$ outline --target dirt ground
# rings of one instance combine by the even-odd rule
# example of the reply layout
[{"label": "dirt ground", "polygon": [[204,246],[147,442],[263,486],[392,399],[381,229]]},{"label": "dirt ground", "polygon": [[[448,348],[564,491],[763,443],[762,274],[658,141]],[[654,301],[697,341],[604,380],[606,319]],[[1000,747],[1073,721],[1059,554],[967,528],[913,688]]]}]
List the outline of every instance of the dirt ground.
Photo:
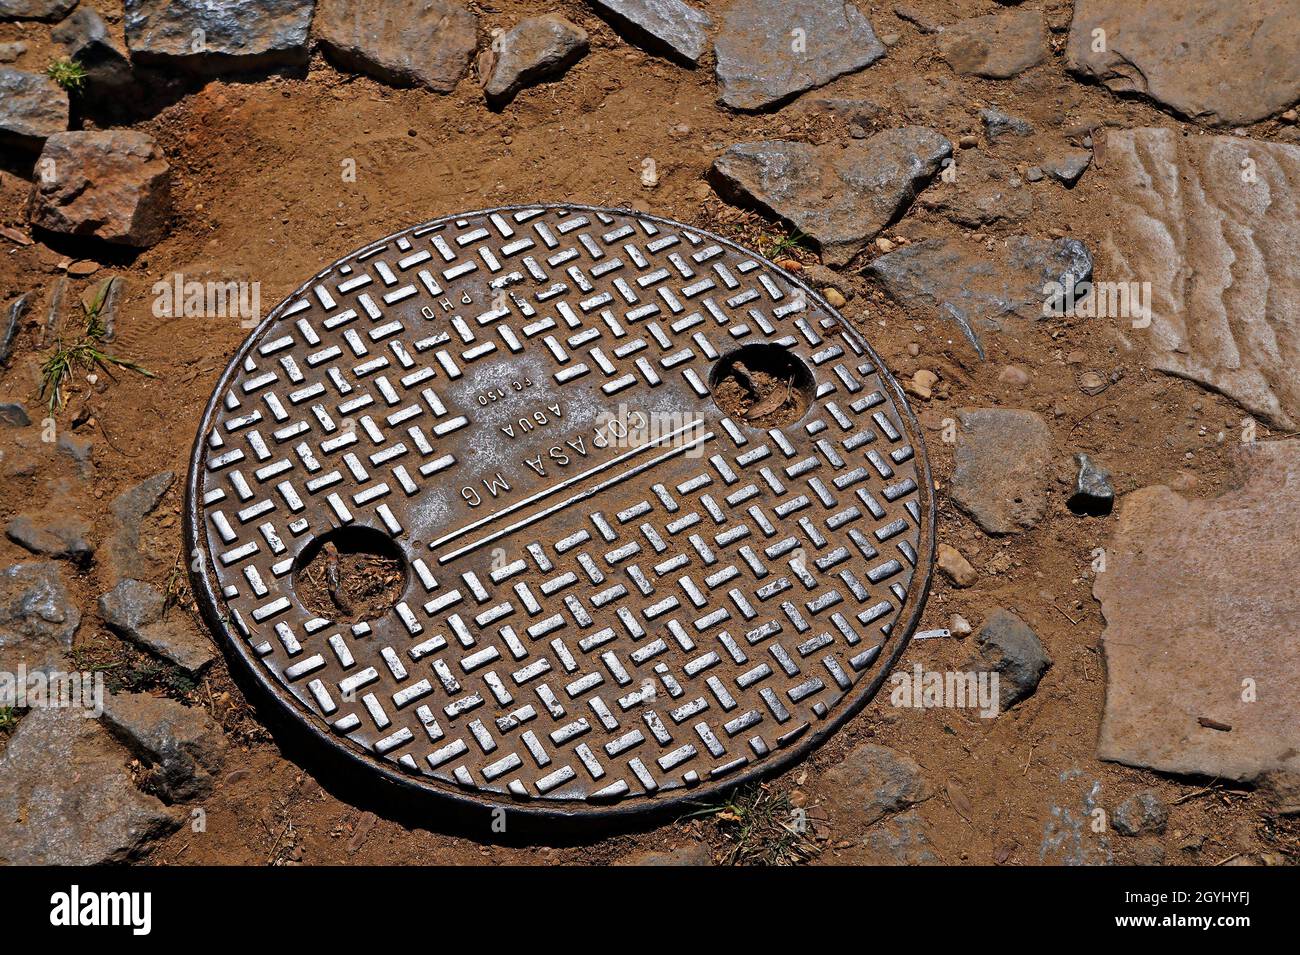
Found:
[{"label": "dirt ground", "polygon": [[[847,143],[845,123],[798,101],[772,114],[739,115],[720,108],[711,68],[685,69],[632,47],[580,1],[495,0],[471,5],[489,29],[547,9],[562,13],[591,33],[592,52],[559,81],[527,89],[501,113],[488,111],[472,75],[450,96],[400,89],[341,72],[316,55],[303,74],[199,83],[131,125],[156,137],[173,169],[175,220],[169,236],[148,251],[105,260],[95,275],[70,281],[69,302],[110,274],[125,280],[114,350],[154,373],[76,381],[57,425],[93,439],[93,468],[87,477],[50,442],[5,440],[0,523],[38,502],[77,513],[102,532],[107,500],[163,468],[184,475],[199,416],[223,367],[248,332],[236,320],[155,319],[151,286],[172,276],[259,281],[264,312],[325,263],[398,228],[457,211],[537,200],[634,207],[707,228],[769,253],[786,233],[778,224],[720,202],[704,177],[715,156],[732,143],[767,138]],[[1093,550],[1106,544],[1114,517],[1078,517],[1067,508],[1073,451],[1087,452],[1111,470],[1118,494],[1162,482],[1197,496],[1214,496],[1232,483],[1227,453],[1244,414],[1228,400],[1149,369],[1113,320],[1059,319],[1015,327],[985,341],[989,359],[981,363],[953,331],[905,314],[850,268],[839,284],[854,319],[900,381],[925,367],[945,384],[931,400],[910,399],[923,425],[939,493],[939,540],[958,546],[980,573],[975,587],[958,591],[938,574],[920,629],[942,628],[958,612],[977,629],[993,606],[1009,608],[1034,627],[1055,662],[1033,697],[992,721],[963,710],[895,709],[883,693],[810,759],[769,783],[770,791],[807,808],[815,828],[808,861],[834,864],[853,835],[818,827],[819,778],[853,746],[868,739],[900,750],[919,762],[936,793],[917,809],[941,863],[1016,865],[1068,861],[1051,836],[1086,814],[1085,801],[1095,781],[1105,808],[1142,789],[1156,789],[1171,810],[1165,835],[1126,839],[1079,828],[1076,861],[1215,864],[1300,859],[1299,827],[1272,814],[1269,794],[1198,779],[1178,779],[1098,761],[1094,753],[1106,679],[1098,644],[1103,621],[1091,594]],[[285,757],[219,659],[196,686],[161,683],[146,672],[134,682],[210,708],[233,742],[224,781],[204,804],[207,832],[183,827],[147,854],[144,864],[608,863],[638,852],[700,846],[722,861],[741,836],[736,811],[668,822],[656,828],[579,842],[535,836],[526,841],[442,823],[434,807],[419,820],[341,798],[340,788]],[[861,2],[877,32],[901,37],[883,61],[819,90],[820,95],[866,97],[886,107],[875,128],[924,122],[954,141],[979,131],[978,108],[994,105],[1050,131],[1102,124],[1198,129],[1148,105],[1081,83],[1065,74],[1058,31],[1051,60],[1008,82],[957,76],[934,56],[931,40],[893,15],[891,3]],[[953,465],[941,422],[961,406],[1032,408],[1047,417],[1060,460],[1048,514],[1034,530],[1005,539],[988,538],[946,501],[943,490]],[[39,409],[40,327],[48,295],[66,262],[87,257],[80,245],[18,245],[0,238],[0,297],[40,289],[9,366],[0,372],[0,396]],[[1096,249],[1109,216],[1103,169],[1092,169],[1073,190],[1039,182],[1030,221],[982,234],[1067,234]],[[82,660],[119,664],[133,655],[93,614],[94,600],[114,582],[94,563],[65,570],[86,617],[76,641]],[[191,605],[180,563],[180,479],[143,531],[146,545],[158,555],[153,582]],[[0,224],[21,229],[33,170],[11,154],[0,173]],[[914,641],[900,666],[959,670],[973,653],[970,638]],[[917,204],[886,234],[910,239],[963,235],[963,229]],[[26,39],[31,48],[14,66],[38,71],[54,54],[43,25],[4,24],[0,40]],[[974,0],[918,0],[912,6],[946,17],[991,12],[996,4]],[[1014,166],[1034,162],[1025,145],[990,146],[979,144]],[[1087,369],[1116,380],[1098,395],[1084,394],[1077,379]],[[18,545],[0,539],[0,566],[28,557]],[[642,161],[649,156],[659,169],[656,188],[641,185]],[[1024,388],[999,377],[1008,364],[1029,372]],[[1067,3],[1029,1],[1061,22]],[[1278,125],[1264,122],[1249,135],[1275,139]],[[894,88],[904,80],[929,91],[923,97]],[[357,181],[344,183],[339,170],[351,158]],[[812,265],[817,256],[797,248],[786,253]],[[89,5],[112,15],[119,5],[101,0]]]}]

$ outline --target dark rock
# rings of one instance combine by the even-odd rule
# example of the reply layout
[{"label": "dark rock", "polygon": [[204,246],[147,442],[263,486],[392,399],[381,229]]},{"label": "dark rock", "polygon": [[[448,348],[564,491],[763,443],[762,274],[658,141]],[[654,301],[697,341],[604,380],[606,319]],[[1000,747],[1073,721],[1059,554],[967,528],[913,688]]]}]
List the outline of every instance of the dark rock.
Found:
[{"label": "dark rock", "polygon": [[488,103],[498,106],[508,103],[520,90],[545,78],[561,74],[587,53],[589,46],[588,36],[585,31],[558,15],[549,14],[526,19],[498,38],[480,57],[478,69]]},{"label": "dark rock", "polygon": [[[1151,0],[1139,4],[1123,0],[1077,0],[1067,47],[1067,68],[1082,77],[1100,82],[1115,92],[1143,94],[1184,116],[1221,126],[1245,125],[1263,120],[1291,106],[1300,96],[1300,65],[1297,61],[1295,37],[1300,34],[1300,6],[1292,0],[1255,0],[1249,3],[1220,3],[1213,0]],[[1093,31],[1104,30],[1104,43],[1099,45]]]},{"label": "dark rock", "polygon": [[[926,240],[876,258],[867,268],[866,274],[880,282],[895,301],[916,312],[956,322],[982,358],[980,332],[1001,330],[1003,318],[1040,319],[1060,310],[1065,290],[1087,280],[1092,274],[1092,258],[1081,242],[1073,239],[1044,240],[1023,236],[1008,237],[1004,248],[993,253],[982,246],[944,239]],[[1062,292],[1046,294],[1045,287],[1054,282]]]},{"label": "dark rock", "polygon": [[1120,835],[1131,836],[1164,833],[1168,820],[1168,810],[1157,794],[1153,791],[1147,790],[1130,797],[1119,804],[1115,809],[1111,817],[1112,826]]},{"label": "dark rock", "polygon": [[743,0],[728,7],[715,45],[716,69],[723,103],[736,109],[757,110],[781,104],[793,96],[869,66],[885,54],[885,47],[877,38],[867,18],[852,3],[821,0]]},{"label": "dark rock", "polygon": [[1010,115],[996,109],[984,108],[979,113],[985,132],[986,137],[991,143],[1007,136],[1026,137],[1033,135],[1034,129],[1032,124],[1022,118]]},{"label": "dark rock", "polygon": [[315,0],[224,0],[218,4],[205,0],[125,0],[125,36],[133,61],[205,74],[228,71],[259,70],[272,67],[302,65],[307,62],[309,29]]},{"label": "dark rock", "polygon": [[27,409],[21,402],[0,402],[0,426],[19,428],[30,426],[31,422]]},{"label": "dark rock", "polygon": [[193,628],[180,612],[165,617],[165,598],[155,587],[138,580],[126,579],[98,599],[99,614],[107,625],[126,639],[173,663],[192,675],[199,673],[216,657],[212,643]]},{"label": "dark rock", "polygon": [[68,132],[50,136],[37,163],[52,159],[54,172],[50,178],[38,177],[33,187],[30,217],[33,226],[68,235],[91,236],[110,243],[143,248],[154,244],[164,237],[169,214],[170,170],[162,152],[152,138],[143,133],[125,130]]},{"label": "dark rock", "polygon": [[88,540],[90,529],[85,520],[70,516],[60,516],[47,521],[27,515],[20,515],[10,520],[4,532],[9,539],[37,555],[53,558],[63,558],[85,563],[93,555],[94,549]]},{"label": "dark rock", "polygon": [[1084,149],[1067,149],[1051,154],[1041,162],[1041,167],[1048,176],[1068,187],[1072,187],[1082,175],[1092,161],[1092,151]]},{"label": "dark rock", "polygon": [[5,306],[3,324],[0,324],[0,365],[6,363],[10,355],[22,321],[30,310],[35,295],[32,291],[20,295]]},{"label": "dark rock", "polygon": [[1044,173],[1041,167],[1035,165],[1030,167],[1029,167],[1026,173],[1026,179],[1030,182],[1037,182],[1044,179]]},{"label": "dark rock", "polygon": [[1070,508],[1078,513],[1105,514],[1110,512],[1114,501],[1114,491],[1111,481],[1111,475],[1107,470],[1094,462],[1086,453],[1076,453],[1074,457],[1078,470],[1075,480],[1073,494],[1069,502]]},{"label": "dark rock", "polygon": [[66,16],[77,4],[78,0],[0,0],[0,21],[9,20],[33,20],[56,21]]},{"label": "dark rock", "polygon": [[904,810],[929,798],[932,793],[919,765],[905,754],[878,744],[864,743],[857,746],[823,776],[819,788],[823,794],[822,807],[837,838],[843,838],[866,829],[886,815]]},{"label": "dark rock", "polygon": [[866,140],[852,142],[846,148],[822,147],[780,140],[734,145],[715,161],[712,171],[716,187],[731,201],[754,204],[786,220],[818,244],[828,265],[843,265],[852,259],[876,234],[912,202],[917,188],[929,180],[952,150],[950,142],[935,131],[924,127],[906,127],[879,133]]},{"label": "dark rock", "polygon": [[78,474],[83,478],[89,477],[93,469],[92,455],[93,451],[93,440],[88,436],[82,436],[72,432],[64,431],[59,433],[56,445],[57,450],[71,458],[76,463]]},{"label": "dark rock", "polygon": [[108,541],[109,570],[115,579],[146,575],[150,564],[140,550],[140,529],[145,517],[153,511],[174,481],[174,473],[167,471],[153,476],[117,496],[110,505],[112,524]]},{"label": "dark rock", "polygon": [[0,43],[0,63],[5,64],[12,63],[18,60],[27,50],[29,46],[25,43],[20,41]]},{"label": "dark rock", "polygon": [[1033,694],[1043,675],[1053,662],[1044,649],[1036,633],[1018,617],[1008,611],[998,608],[991,613],[976,638],[980,656],[970,667],[976,671],[997,673],[1001,706],[1004,710]]},{"label": "dark rock", "polygon": [[686,847],[663,851],[648,850],[634,853],[614,863],[619,866],[709,866],[713,863],[707,847],[701,844],[694,844]]},{"label": "dark rock", "polygon": [[981,151],[970,150],[962,153],[957,163],[955,180],[949,183],[941,177],[918,200],[920,204],[939,213],[957,224],[973,229],[997,223],[1014,223],[1029,217],[1033,211],[1033,197],[1009,166]]},{"label": "dark rock", "polygon": [[46,76],[0,66],[0,142],[31,150],[39,150],[48,137],[68,130],[69,102],[66,92]]},{"label": "dark rock", "polygon": [[219,727],[202,708],[186,706],[176,701],[143,694],[109,695],[103,702],[102,722],[148,767],[147,788],[169,802],[198,798],[211,792],[216,775],[220,772],[226,749],[226,741]]},{"label": "dark rock", "polygon": [[1051,458],[1051,435],[1044,418],[1031,411],[996,408],[959,410],[954,457],[955,466],[949,488],[951,499],[987,533],[1001,535],[1018,532],[1035,526],[1045,512],[1049,462]]},{"label": "dark rock", "polygon": [[130,61],[121,46],[111,34],[98,13],[83,6],[52,30],[51,38],[64,46],[70,56],[86,69],[86,95],[92,96],[121,94],[133,84],[134,78]]},{"label": "dark rock", "polygon": [[339,0],[320,0],[315,19],[315,32],[326,54],[342,68],[364,73],[396,86],[422,86],[440,93],[451,93],[465,74],[477,48],[477,16],[453,0]]},{"label": "dark rock", "polygon": [[1040,63],[1047,58],[1046,25],[1041,14],[1031,10],[1004,10],[992,14],[961,20],[947,27],[937,38],[940,55],[956,72],[997,79],[1008,79]]},{"label": "dark rock", "polygon": [[63,584],[59,565],[52,562],[17,564],[0,571],[0,669],[13,672],[20,662],[30,667],[61,665],[65,655],[71,651],[72,642],[81,620],[80,613]]},{"label": "dark rock", "polygon": [[607,17],[615,27],[652,51],[692,65],[697,65],[708,46],[708,30],[712,28],[713,22],[709,15],[679,0],[588,0],[588,4]]},{"label": "dark rock", "polygon": [[123,862],[139,854],[146,842],[180,825],[182,813],[139,791],[131,782],[126,754],[98,722],[71,708],[34,708],[21,720],[0,761],[0,863],[11,865],[90,865]]}]

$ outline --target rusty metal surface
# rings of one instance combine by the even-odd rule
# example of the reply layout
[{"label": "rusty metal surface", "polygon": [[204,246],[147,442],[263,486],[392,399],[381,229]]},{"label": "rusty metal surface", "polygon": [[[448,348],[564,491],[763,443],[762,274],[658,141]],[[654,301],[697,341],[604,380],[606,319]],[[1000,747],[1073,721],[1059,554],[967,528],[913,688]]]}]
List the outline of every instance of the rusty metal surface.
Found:
[{"label": "rusty metal surface", "polygon": [[[564,815],[636,812],[709,792],[787,765],[821,741],[870,698],[915,626],[932,571],[933,512],[922,444],[901,393],[863,340],[817,295],[760,256],[698,229],[626,211],[550,206],[477,212],[438,220],[386,238],[324,269],[266,318],[227,368],[199,429],[188,486],[187,529],[199,556],[193,581],[211,625],[260,682],[323,742],[387,778],[473,803]],[[401,602],[377,620],[348,627],[311,615],[294,592],[299,556],[321,535],[352,524],[391,535],[408,562]],[[724,416],[710,397],[710,372],[718,358],[755,342],[777,344],[802,360],[815,380],[812,406],[799,421],[766,431]]]}]

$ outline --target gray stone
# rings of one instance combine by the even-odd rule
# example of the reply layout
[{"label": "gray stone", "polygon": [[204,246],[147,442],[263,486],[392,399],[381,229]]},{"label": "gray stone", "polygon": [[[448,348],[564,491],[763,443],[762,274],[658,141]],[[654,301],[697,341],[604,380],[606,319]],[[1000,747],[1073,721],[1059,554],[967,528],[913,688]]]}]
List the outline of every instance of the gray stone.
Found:
[{"label": "gray stone", "polygon": [[1173,128],[1109,130],[1105,142],[1106,191],[1111,204],[1102,220],[1107,226],[1104,243],[1106,276],[1117,283],[1149,282],[1150,317],[1123,311],[1124,299],[1109,302],[1108,314],[1117,315],[1151,348],[1151,367],[1219,391],[1281,430],[1300,429],[1300,377],[1294,373],[1300,354],[1300,254],[1295,225],[1300,219],[1300,191],[1281,184],[1300,182],[1300,146],[1226,136],[1185,136]]},{"label": "gray stone", "polygon": [[0,21],[9,20],[35,20],[56,21],[61,19],[77,5],[78,0],[0,0]]},{"label": "gray stone", "polygon": [[1111,816],[1111,822],[1114,828],[1120,835],[1131,836],[1163,833],[1167,827],[1168,811],[1158,794],[1151,790],[1147,790],[1129,797],[1117,806]]},{"label": "gray stone", "polygon": [[126,861],[138,855],[148,841],[178,826],[183,814],[133,787],[127,765],[128,755],[95,720],[86,718],[82,711],[68,708],[38,708],[30,710],[19,724],[0,761],[0,863],[11,865],[93,865]]},{"label": "gray stone", "polygon": [[210,793],[225,756],[226,742],[220,728],[202,707],[190,707],[173,700],[142,694],[109,695],[104,701],[102,721],[148,768],[146,788],[170,803],[205,796]]},{"label": "gray stone", "polygon": [[897,4],[893,7],[893,11],[897,17],[916,26],[919,31],[924,34],[933,34],[941,32],[944,28],[942,24],[924,11],[910,4]]},{"label": "gray stone", "polygon": [[1044,61],[1047,57],[1046,24],[1040,12],[1024,9],[998,11],[992,14],[961,20],[947,27],[936,37],[940,55],[956,72],[997,79],[1010,78]]},{"label": "gray stone", "polygon": [[29,312],[35,296],[34,292],[26,292],[13,299],[5,305],[3,323],[0,327],[0,365],[7,364],[22,321]]},{"label": "gray stone", "polygon": [[1009,166],[984,152],[970,149],[958,158],[955,181],[947,182],[940,177],[918,200],[919,204],[940,214],[960,225],[973,229],[997,223],[1014,223],[1030,217],[1034,207],[1032,196]]},{"label": "gray stone", "polygon": [[60,666],[72,647],[72,642],[81,621],[81,615],[63,583],[59,566],[54,561],[14,565],[0,571],[0,670],[13,672],[20,662],[31,668],[42,666]]},{"label": "gray stone", "polygon": [[175,479],[173,472],[167,471],[153,476],[117,496],[110,505],[112,524],[107,544],[109,570],[114,580],[145,575],[149,570],[149,561],[140,551],[140,528],[144,520],[156,507]]},{"label": "gray stone", "polygon": [[181,613],[165,615],[165,598],[155,587],[138,580],[126,579],[121,581],[110,591],[100,597],[98,605],[100,616],[109,627],[126,639],[180,667],[191,675],[199,674],[215,657],[215,651],[210,641],[192,627]]},{"label": "gray stone", "polygon": [[927,834],[927,828],[919,813],[911,811],[887,819],[868,831],[859,848],[850,851],[848,861],[861,865],[937,865],[941,863]]},{"label": "gray stone", "polygon": [[498,38],[480,56],[478,70],[487,100],[496,107],[506,104],[522,89],[539,81],[562,73],[586,54],[589,48],[589,40],[586,32],[559,15],[548,14],[526,19]]},{"label": "gray stone", "polygon": [[6,67],[0,67],[0,143],[6,143],[29,150],[39,150],[49,136],[65,131],[68,127],[69,101],[66,92],[46,76],[21,71]]},{"label": "gray stone", "polygon": [[665,851],[651,850],[637,852],[617,861],[616,866],[647,866],[651,867],[668,866],[709,866],[714,864],[707,847],[701,844],[693,844],[686,847]]},{"label": "gray stone", "polygon": [[979,658],[970,665],[973,671],[997,672],[1001,706],[1004,710],[1033,694],[1041,679],[1053,662],[1043,647],[1036,633],[1019,617],[998,607],[989,616],[976,638]]},{"label": "gray stone", "polygon": [[1068,187],[1072,187],[1079,179],[1092,161],[1092,151],[1084,149],[1065,149],[1048,155],[1042,162],[1041,167],[1048,176]]},{"label": "gray stone", "polygon": [[871,743],[858,745],[823,775],[819,787],[822,794],[822,804],[833,832],[837,838],[845,838],[862,831],[888,814],[902,811],[929,798],[933,794],[922,774],[922,768],[907,755],[891,748]]},{"label": "gray stone", "polygon": [[[879,282],[896,302],[918,314],[954,321],[982,358],[981,333],[1001,330],[1003,319],[1035,320],[1058,312],[1065,299],[1064,290],[1086,281],[1092,274],[1092,258],[1081,242],[1073,239],[1042,240],[1026,236],[1012,236],[1004,241],[1004,247],[992,253],[982,245],[938,238],[916,243],[873,259],[865,273]],[[1048,294],[1044,289],[1053,283],[1062,291]]]},{"label": "gray stone", "polygon": [[133,84],[134,78],[131,65],[126,53],[98,14],[90,8],[82,7],[52,30],[51,38],[64,46],[70,56],[83,66],[86,72],[86,96],[121,94]]},{"label": "gray stone", "polygon": [[[1218,126],[1251,124],[1283,110],[1300,99],[1300,66],[1295,39],[1300,33],[1300,6],[1292,0],[1253,0],[1226,4],[1215,0],[1150,0],[1141,4],[1122,0],[1077,0],[1067,47],[1067,68],[1084,78],[1100,82],[1115,92],[1143,94],[1182,115]],[[1098,50],[1093,31],[1105,30],[1104,48]]]},{"label": "gray stone", "polygon": [[27,410],[21,402],[0,402],[0,426],[15,428],[28,427],[32,423]]},{"label": "gray stone", "polygon": [[984,129],[986,138],[991,142],[1008,137],[1027,137],[1033,135],[1034,127],[1030,122],[1020,117],[1011,115],[996,109],[984,108],[979,113]]},{"label": "gray stone", "polygon": [[453,0],[319,0],[314,29],[325,53],[342,68],[365,73],[395,86],[422,86],[439,93],[451,93],[465,74],[477,48],[477,16]]},{"label": "gray stone", "polygon": [[1107,514],[1113,503],[1114,492],[1109,471],[1092,460],[1086,453],[1075,453],[1074,459],[1078,469],[1075,480],[1073,495],[1070,502],[1072,508],[1084,510],[1097,510]]},{"label": "gray stone", "polygon": [[67,456],[76,463],[78,472],[82,477],[89,476],[92,470],[93,439],[88,436],[82,436],[69,431],[61,431],[57,440],[56,445],[58,452]]},{"label": "gray stone", "polygon": [[[125,38],[133,61],[201,73],[264,69],[269,67],[302,65],[307,62],[309,29],[315,0],[224,0],[218,4],[207,0],[125,0]],[[196,50],[196,36],[203,40]]]},{"label": "gray stone", "polygon": [[695,66],[708,48],[708,32],[714,23],[708,14],[679,0],[588,0],[588,5],[607,17],[615,27],[652,51]]},{"label": "gray stone", "polygon": [[1100,758],[1165,772],[1246,781],[1280,773],[1300,774],[1300,654],[1295,654],[1295,623],[1300,617],[1300,591],[1295,582],[1296,541],[1300,539],[1300,440],[1261,441],[1237,445],[1231,457],[1238,474],[1218,498],[1187,498],[1163,486],[1139,489],[1123,496],[1113,539],[1106,543],[1106,572],[1097,574],[1093,586],[1106,624],[1101,643],[1105,658],[1106,698],[1098,744]]},{"label": "gray stone", "polygon": [[840,76],[859,71],[884,56],[885,48],[876,36],[869,21],[854,4],[840,0],[740,0],[728,7],[715,45],[716,69],[723,103],[736,109],[757,110],[779,105],[802,92],[823,85]]},{"label": "gray stone", "polygon": [[954,469],[949,488],[951,499],[987,533],[1001,535],[1015,533],[1035,526],[1045,512],[1052,444],[1050,432],[1043,417],[1031,411],[996,408],[960,410],[954,452]]},{"label": "gray stone", "polygon": [[864,141],[855,141],[842,149],[781,140],[734,145],[715,161],[712,172],[716,187],[730,201],[754,204],[787,221],[818,244],[828,265],[843,265],[857,255],[869,241],[911,203],[919,187],[929,180],[952,151],[951,143],[936,131],[923,127],[905,127],[879,133]]},{"label": "gray stone", "polygon": [[89,525],[81,518],[70,516],[59,516],[48,520],[30,515],[19,515],[9,521],[4,532],[9,539],[37,555],[57,559],[70,559],[77,562],[87,562],[95,550],[88,539],[90,531]]},{"label": "gray stone", "polygon": [[19,59],[27,50],[29,46],[25,43],[20,41],[0,43],[0,63],[12,63]]},{"label": "gray stone", "polygon": [[164,237],[170,210],[170,169],[161,150],[148,134],[127,130],[62,132],[48,137],[38,163],[51,162],[52,175],[37,177],[33,187],[29,217],[33,226],[64,234],[96,238],[109,243],[137,247],[151,246]]}]

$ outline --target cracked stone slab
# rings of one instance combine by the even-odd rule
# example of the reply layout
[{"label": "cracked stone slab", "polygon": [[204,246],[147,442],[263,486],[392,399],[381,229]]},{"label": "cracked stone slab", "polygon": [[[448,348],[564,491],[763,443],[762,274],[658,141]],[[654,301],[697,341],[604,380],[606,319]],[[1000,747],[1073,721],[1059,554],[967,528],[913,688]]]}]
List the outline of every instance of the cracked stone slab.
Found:
[{"label": "cracked stone slab", "polygon": [[79,562],[87,561],[93,555],[94,547],[89,541],[90,529],[86,521],[73,515],[57,515],[51,518],[29,514],[20,514],[9,521],[4,531],[9,539],[35,554],[56,559],[64,558]]},{"label": "cracked stone slab", "polygon": [[142,522],[158,505],[174,480],[174,472],[164,471],[151,477],[118,495],[111,503],[112,526],[106,545],[110,572],[113,579],[146,575],[149,569],[149,561],[140,551],[140,527]]},{"label": "cracked stone slab", "polygon": [[945,28],[937,37],[940,56],[957,72],[995,79],[1008,79],[1044,61],[1047,56],[1047,28],[1041,12],[1024,9],[1006,9],[992,14],[961,20]]},{"label": "cracked stone slab", "polygon": [[985,408],[959,410],[954,457],[955,466],[949,488],[951,499],[987,533],[1001,535],[1023,531],[1036,525],[1045,511],[1052,448],[1051,435],[1045,420],[1035,412],[1013,409]]},{"label": "cracked stone slab", "polygon": [[1027,236],[1007,237],[1002,248],[992,252],[978,243],[936,238],[912,244],[874,259],[863,273],[879,282],[894,301],[917,313],[954,322],[983,359],[982,334],[1002,330],[1004,319],[1036,320],[1059,308],[1061,297],[1045,291],[1049,284],[1064,287],[1086,281],[1092,274],[1092,257],[1084,245],[1076,239],[1045,240]]},{"label": "cracked stone slab", "polygon": [[170,210],[170,168],[160,148],[148,134],[127,130],[61,132],[48,137],[38,163],[52,162],[53,175],[37,177],[32,188],[29,218],[33,226],[68,235],[93,237],[109,243],[140,248],[153,245],[164,237]]},{"label": "cracked stone slab", "polygon": [[[1101,640],[1106,660],[1107,690],[1098,748],[1100,758],[1161,771],[1247,781],[1272,772],[1300,773],[1300,655],[1295,652],[1295,623],[1300,614],[1300,584],[1295,573],[1296,542],[1300,539],[1300,440],[1244,444],[1236,455],[1243,478],[1239,486],[1211,499],[1188,499],[1162,485],[1141,489],[1123,497],[1114,538],[1106,548],[1106,568],[1093,583],[1107,625]],[[1255,702],[1243,699],[1246,680],[1253,681]]]},{"label": "cracked stone slab", "polygon": [[843,75],[862,70],[884,56],[885,50],[865,15],[854,4],[837,0],[738,0],[728,8],[715,43],[716,69],[723,104],[742,110],[758,110],[776,106],[805,91],[823,85]]},{"label": "cracked stone slab", "polygon": [[0,68],[0,140],[29,150],[39,150],[48,137],[67,130],[69,117],[69,101],[66,92],[46,76],[8,68]]},{"label": "cracked stone slab", "polygon": [[588,0],[588,5],[608,17],[615,26],[641,44],[654,51],[696,66],[708,47],[709,31],[713,25],[713,20],[708,14],[679,0]]},{"label": "cracked stone slab", "polygon": [[[1300,6],[1292,0],[1241,0],[1227,4],[1218,0],[1152,0],[1139,4],[1123,0],[1077,0],[1067,47],[1067,67],[1075,74],[1104,84],[1114,92],[1143,94],[1182,115],[1214,125],[1230,126],[1256,122],[1283,110],[1300,98],[1300,49],[1295,40],[1300,31]],[[1093,34],[1104,29],[1104,44]]]},{"label": "cracked stone slab", "polygon": [[422,86],[439,93],[451,93],[465,75],[477,49],[477,16],[453,0],[331,0],[320,0],[313,29],[327,55],[343,68],[367,74],[395,86]]},{"label": "cracked stone slab", "polygon": [[215,651],[209,640],[190,626],[187,619],[178,612],[165,617],[166,602],[163,594],[150,584],[135,579],[125,579],[98,599],[99,615],[109,627],[123,637],[175,664],[191,674],[197,674],[215,658]]},{"label": "cracked stone slab", "polygon": [[210,792],[223,764],[226,748],[226,740],[219,727],[203,708],[187,706],[174,700],[143,694],[113,694],[104,699],[101,720],[148,767],[147,788],[171,802],[205,796]]},{"label": "cracked stone slab", "polygon": [[204,0],[125,0],[125,37],[133,60],[195,72],[262,69],[268,67],[306,64],[309,28],[316,0],[224,0],[220,4]]},{"label": "cracked stone slab", "polygon": [[74,636],[81,622],[81,615],[65,586],[59,565],[52,561],[13,565],[0,571],[0,668],[12,672],[22,662],[30,668],[40,666],[60,666],[71,649]]},{"label": "cracked stone slab", "polygon": [[67,708],[34,708],[22,719],[0,758],[0,863],[11,865],[91,865],[120,862],[133,858],[148,841],[178,826],[184,814],[135,789],[127,767],[128,755],[96,720],[87,718],[83,710]]},{"label": "cracked stone slab", "polygon": [[715,184],[729,201],[754,204],[787,221],[818,244],[826,262],[834,266],[847,264],[876,234],[904,210],[953,150],[950,141],[930,128],[910,126],[882,132],[844,148],[778,140],[734,145],[715,161],[712,171]]},{"label": "cracked stone slab", "polygon": [[561,74],[586,54],[589,48],[589,40],[587,32],[559,15],[549,14],[526,19],[498,38],[480,57],[478,68],[486,99],[496,107],[509,102],[520,90],[543,79]]},{"label": "cracked stone slab", "polygon": [[1152,350],[1152,366],[1223,393],[1269,423],[1289,430],[1300,426],[1300,380],[1294,372],[1300,360],[1300,251],[1295,224],[1300,218],[1300,147],[1229,136],[1184,137],[1167,128],[1140,128],[1108,132],[1103,171],[1118,214],[1107,217],[1110,228],[1103,247],[1108,277],[1121,282],[1151,282],[1151,327],[1142,333]]}]

